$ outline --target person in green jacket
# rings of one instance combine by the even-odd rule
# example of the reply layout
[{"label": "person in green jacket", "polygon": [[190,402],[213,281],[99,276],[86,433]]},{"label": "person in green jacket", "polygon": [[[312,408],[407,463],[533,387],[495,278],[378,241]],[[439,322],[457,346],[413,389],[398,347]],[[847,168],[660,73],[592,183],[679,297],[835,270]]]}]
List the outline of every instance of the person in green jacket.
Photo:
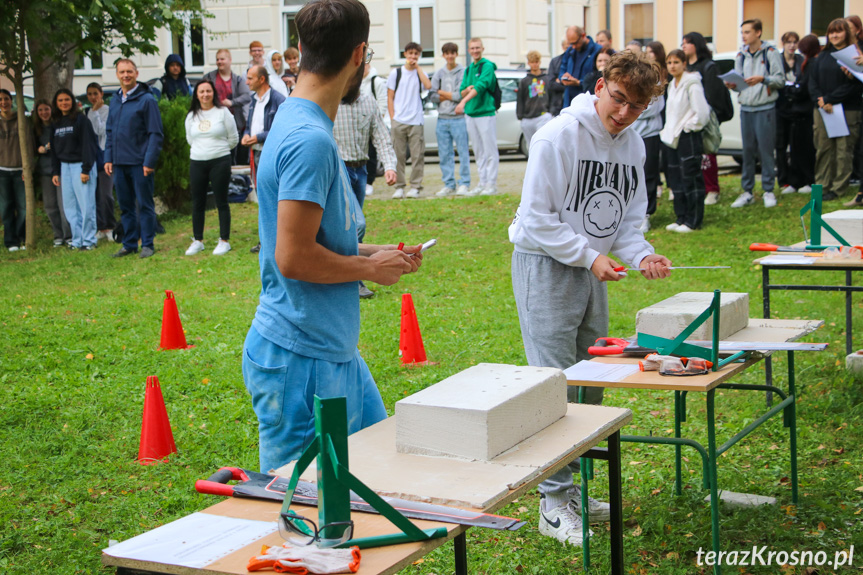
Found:
[{"label": "person in green jacket", "polygon": [[479,172],[479,185],[473,189],[460,194],[468,196],[497,194],[496,183],[498,174],[499,156],[497,145],[495,116],[496,112],[493,94],[497,80],[495,75],[496,65],[490,61],[482,57],[484,49],[481,38],[472,38],[467,46],[473,61],[464,74],[460,89],[462,98],[455,111],[456,114],[466,114],[467,127]]}]

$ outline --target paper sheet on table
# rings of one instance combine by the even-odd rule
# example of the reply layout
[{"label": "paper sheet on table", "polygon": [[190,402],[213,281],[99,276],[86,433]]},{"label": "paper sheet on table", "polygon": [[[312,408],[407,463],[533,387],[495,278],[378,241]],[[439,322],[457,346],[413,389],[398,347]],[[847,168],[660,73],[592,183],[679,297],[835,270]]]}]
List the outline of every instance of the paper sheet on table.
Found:
[{"label": "paper sheet on table", "polygon": [[843,104],[832,104],[832,113],[825,112],[823,108],[819,108],[818,110],[824,123],[828,138],[836,138],[849,136],[850,134],[845,118]]},{"label": "paper sheet on table", "polygon": [[772,255],[761,259],[760,264],[763,265],[811,265],[816,261],[817,257],[797,255]]},{"label": "paper sheet on table", "polygon": [[113,557],[155,562],[163,564],[174,565],[200,569],[221,558],[274,532],[278,529],[277,523],[233,518],[201,513],[195,513],[103,550],[104,553]]},{"label": "paper sheet on table", "polygon": [[563,371],[568,380],[583,381],[618,382],[623,380],[630,375],[639,372],[638,364],[615,364],[595,362],[587,360],[583,360]]},{"label": "paper sheet on table", "polygon": [[863,66],[861,66],[856,63],[856,59],[860,56],[860,53],[854,45],[850,45],[842,50],[830,53],[840,64],[848,69],[859,81],[863,82]]},{"label": "paper sheet on table", "polygon": [[732,70],[724,74],[717,76],[724,81],[728,83],[735,84],[734,91],[741,92],[748,87],[749,87],[746,83],[744,77],[735,71]]}]

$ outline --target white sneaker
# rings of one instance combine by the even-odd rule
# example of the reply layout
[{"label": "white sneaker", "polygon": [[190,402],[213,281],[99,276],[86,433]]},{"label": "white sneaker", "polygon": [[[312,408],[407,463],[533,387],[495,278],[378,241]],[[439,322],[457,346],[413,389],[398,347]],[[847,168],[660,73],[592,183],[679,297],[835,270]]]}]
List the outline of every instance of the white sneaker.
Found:
[{"label": "white sneaker", "polygon": [[807,194],[811,193],[811,186],[807,185],[806,185],[797,190],[798,193]]},{"label": "white sneaker", "polygon": [[95,237],[97,241],[101,239],[105,239],[107,237],[105,233],[101,231],[97,231]]},{"label": "white sneaker", "polygon": [[671,231],[675,231],[680,226],[678,223],[674,222],[669,224],[665,227],[666,230]]},{"label": "white sneaker", "polygon": [[[545,511],[540,503],[540,511],[539,530],[541,534],[552,537],[563,543],[567,543],[576,547],[581,547],[583,543],[583,526],[580,514],[576,511],[571,500],[564,505],[559,506],[549,511]],[[592,537],[593,532],[589,531]]]},{"label": "white sneaker", "polygon": [[[602,502],[588,496],[589,521],[592,523],[603,522],[608,522],[610,519],[610,503]],[[570,502],[576,514],[581,518],[581,487],[576,485],[568,490],[567,493],[570,497]]]},{"label": "white sneaker", "polygon": [[372,185],[371,184],[367,184],[366,189],[366,196],[372,196],[374,192],[374,189]]},{"label": "white sneaker", "polygon": [[217,245],[212,254],[217,256],[227,254],[231,249],[229,242],[220,239]]},{"label": "white sneaker", "polygon": [[195,255],[199,253],[205,249],[205,246],[203,242],[198,240],[193,240],[193,241],[189,248],[186,250],[185,255],[190,256]]},{"label": "white sneaker", "polygon": [[440,197],[444,197],[449,196],[454,194],[456,192],[451,188],[447,186],[446,186],[436,193],[436,196]]},{"label": "white sneaker", "polygon": [[658,185],[660,186],[657,186],[656,197],[658,199],[660,199],[662,195],[663,190],[663,186],[662,185]]},{"label": "white sneaker", "polygon": [[704,202],[705,205],[714,205],[718,203],[719,193],[717,192],[707,192]]},{"label": "white sneaker", "polygon": [[790,185],[787,185],[782,188],[781,193],[782,194],[792,194],[797,192],[796,188]]},{"label": "white sneaker", "polygon": [[19,251],[20,248],[17,246],[12,246],[8,248],[9,253],[10,252],[14,252]]},{"label": "white sneaker", "polygon": [[669,189],[668,194],[668,200],[673,200],[674,198],[674,194],[673,190]]},{"label": "white sneaker", "polygon": [[391,199],[403,199],[405,196],[405,192],[403,188],[397,188],[393,194]]},{"label": "white sneaker", "polygon": [[731,204],[730,208],[740,208],[752,204],[754,201],[753,194],[746,192],[741,193],[737,199]]},{"label": "white sneaker", "polygon": [[58,248],[58,247],[62,247],[64,245],[64,241],[61,239],[56,239],[54,240],[53,241],[53,247]]},{"label": "white sneaker", "polygon": [[642,233],[646,233],[650,229],[650,225],[649,216],[645,216],[644,220],[642,222],[639,227],[639,229]]},{"label": "white sneaker", "polygon": [[777,201],[773,192],[765,192],[763,195],[763,202],[765,208],[771,208],[777,206]]},{"label": "white sneaker", "polygon": [[469,191],[469,187],[466,185],[459,185],[455,193],[456,195],[465,196],[463,195],[468,195]]},{"label": "white sneaker", "polygon": [[484,188],[484,187],[480,185],[468,191],[465,195],[468,196],[475,196],[479,195],[483,192]]},{"label": "white sneaker", "polygon": [[420,193],[419,189],[415,188],[412,188],[407,192],[406,197],[409,198],[418,198],[420,197]]},{"label": "white sneaker", "polygon": [[483,189],[481,193],[481,195],[487,196],[492,195],[497,195],[498,191],[496,187],[492,186],[493,187],[488,187]]},{"label": "white sneaker", "polygon": [[695,231],[687,225],[685,224],[680,224],[674,231],[678,233],[689,233]]}]

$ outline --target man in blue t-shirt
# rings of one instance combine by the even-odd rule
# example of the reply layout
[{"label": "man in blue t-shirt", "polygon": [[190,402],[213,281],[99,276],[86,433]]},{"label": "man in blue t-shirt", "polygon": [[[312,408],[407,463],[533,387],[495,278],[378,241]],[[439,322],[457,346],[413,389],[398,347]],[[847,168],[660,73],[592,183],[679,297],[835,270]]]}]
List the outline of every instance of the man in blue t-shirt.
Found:
[{"label": "man in blue t-shirt", "polygon": [[293,94],[280,107],[263,148],[257,176],[259,208],[261,291],[259,306],[243,347],[243,376],[259,421],[261,471],[266,472],[298,458],[314,436],[313,397],[347,397],[349,434],[386,418],[386,412],[375,382],[357,349],[360,326],[358,289],[360,279],[392,286],[406,273],[416,272],[422,262],[421,245],[398,248],[393,245],[357,244],[357,204],[332,131],[340,101],[354,101],[358,97],[365,63],[373,53],[368,49],[369,14],[359,0],[313,0],[297,12],[296,23],[300,37],[303,63]]}]

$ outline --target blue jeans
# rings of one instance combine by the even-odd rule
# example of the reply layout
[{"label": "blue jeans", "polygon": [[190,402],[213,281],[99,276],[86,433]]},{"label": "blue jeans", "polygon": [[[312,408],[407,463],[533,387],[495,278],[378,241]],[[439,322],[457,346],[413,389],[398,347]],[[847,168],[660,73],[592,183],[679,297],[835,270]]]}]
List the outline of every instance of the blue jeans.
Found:
[{"label": "blue jeans", "polygon": [[346,167],[350,184],[357,202],[356,208],[357,218],[357,228],[358,242],[362,244],[366,229],[366,222],[362,209],[366,193],[367,175],[367,169],[365,165],[358,168]]},{"label": "blue jeans", "polygon": [[348,430],[351,434],[385,419],[387,414],[376,384],[358,350],[353,360],[343,363],[335,363],[299,355],[280,347],[261,336],[255,328],[251,327],[244,344],[242,368],[245,385],[251,396],[253,407],[259,422],[259,454],[261,471],[265,473],[297,459],[315,437],[314,410],[314,398],[347,397]]},{"label": "blue jeans", "polygon": [[22,178],[22,170],[0,170],[0,215],[4,228],[4,243],[7,248],[21,246],[25,241],[25,218],[26,198],[25,187]]},{"label": "blue jeans", "polygon": [[458,185],[470,186],[470,166],[469,141],[465,118],[463,116],[456,118],[437,118],[436,133],[440,167],[444,184],[451,189],[456,189],[456,184],[454,176],[455,166],[453,143],[455,143],[459,156],[459,178]]},{"label": "blue jeans", "polygon": [[123,248],[132,251],[137,251],[140,225],[140,233],[141,247],[148,247],[152,249],[155,234],[156,220],[154,205],[154,174],[144,177],[142,165],[113,165],[113,171],[118,201],[121,209],[121,221],[124,229]]},{"label": "blue jeans", "polygon": [[97,175],[95,163],[91,168],[87,184],[81,182],[82,164],[62,162],[61,167],[61,188],[64,212],[72,233],[72,246],[78,248],[95,246],[97,242],[96,235],[97,228],[96,217],[96,197]]},{"label": "blue jeans", "polygon": [[776,113],[775,108],[769,110],[754,112],[741,111],[741,133],[743,144],[742,154],[743,158],[741,182],[741,186],[744,192],[753,193],[755,178],[756,155],[760,156],[762,188],[765,193],[773,192],[775,180],[774,171],[775,164],[774,156],[776,133]]}]

